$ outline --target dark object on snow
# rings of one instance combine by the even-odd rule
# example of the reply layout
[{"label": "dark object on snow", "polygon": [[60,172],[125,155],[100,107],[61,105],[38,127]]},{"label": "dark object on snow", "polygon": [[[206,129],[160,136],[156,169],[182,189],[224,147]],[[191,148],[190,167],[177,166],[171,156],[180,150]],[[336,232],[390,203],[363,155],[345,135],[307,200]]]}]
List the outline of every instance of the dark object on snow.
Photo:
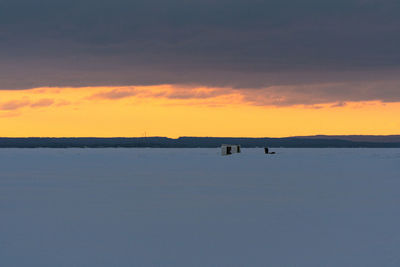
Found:
[{"label": "dark object on snow", "polygon": [[240,147],[240,145],[228,145],[224,144],[226,145],[221,145],[221,154],[224,155],[230,155],[235,153],[239,153],[241,152]]},{"label": "dark object on snow", "polygon": [[277,152],[269,152],[269,151],[268,147],[264,147],[265,154],[274,154]]}]

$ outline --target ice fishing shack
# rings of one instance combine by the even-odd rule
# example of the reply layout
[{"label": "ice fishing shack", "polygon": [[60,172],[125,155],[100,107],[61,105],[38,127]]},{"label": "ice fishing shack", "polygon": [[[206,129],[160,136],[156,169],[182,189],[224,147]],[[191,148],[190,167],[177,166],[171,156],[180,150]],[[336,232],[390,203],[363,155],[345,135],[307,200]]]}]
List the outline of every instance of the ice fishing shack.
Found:
[{"label": "ice fishing shack", "polygon": [[222,145],[221,146],[221,155],[230,155],[234,153],[241,153],[241,150],[240,145],[228,145],[224,144]]}]

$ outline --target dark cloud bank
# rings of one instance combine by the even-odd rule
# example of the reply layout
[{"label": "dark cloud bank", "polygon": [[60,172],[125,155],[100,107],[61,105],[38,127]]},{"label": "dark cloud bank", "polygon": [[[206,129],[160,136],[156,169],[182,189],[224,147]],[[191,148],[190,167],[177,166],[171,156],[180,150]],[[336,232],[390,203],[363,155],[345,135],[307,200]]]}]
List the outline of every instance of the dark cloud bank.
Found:
[{"label": "dark cloud bank", "polygon": [[193,1],[175,0],[116,0],[112,1],[92,0],[0,0],[0,89],[23,89],[45,86],[100,86],[169,84],[181,84],[226,87],[233,87],[239,90],[258,90],[268,104],[268,96],[284,96],[283,104],[314,103],[369,100],[400,101],[400,2],[393,0],[272,0],[268,1],[246,0],[197,0]]}]

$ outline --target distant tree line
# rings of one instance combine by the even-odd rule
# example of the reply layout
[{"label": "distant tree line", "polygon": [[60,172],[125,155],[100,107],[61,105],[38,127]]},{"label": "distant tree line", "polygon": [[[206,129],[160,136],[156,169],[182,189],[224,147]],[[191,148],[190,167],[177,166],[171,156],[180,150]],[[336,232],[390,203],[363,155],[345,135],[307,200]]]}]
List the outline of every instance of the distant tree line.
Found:
[{"label": "distant tree line", "polygon": [[335,139],[324,138],[320,139],[316,138],[300,138],[296,137],[280,138],[241,138],[219,137],[181,137],[176,139],[164,137],[136,137],[132,138],[0,138],[0,148],[37,148],[41,147],[48,148],[83,148],[87,147],[90,148],[123,147],[127,148],[132,147],[147,147],[170,148],[209,148],[218,147],[222,144],[237,144],[247,148],[258,147],[266,147],[309,148],[327,148],[331,147],[340,148],[400,148],[400,142],[366,142]]}]

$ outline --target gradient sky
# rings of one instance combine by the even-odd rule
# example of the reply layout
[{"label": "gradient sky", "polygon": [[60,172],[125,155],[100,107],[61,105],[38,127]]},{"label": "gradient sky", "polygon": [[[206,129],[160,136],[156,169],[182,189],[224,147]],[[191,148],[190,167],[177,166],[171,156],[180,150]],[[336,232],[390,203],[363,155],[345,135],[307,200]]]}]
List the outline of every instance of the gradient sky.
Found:
[{"label": "gradient sky", "polygon": [[116,0],[112,1],[86,0],[1,0],[0,6],[0,136],[132,136],[157,135],[174,137],[186,135],[199,136],[283,136],[325,134],[400,134],[400,1],[390,0],[217,0]]}]

